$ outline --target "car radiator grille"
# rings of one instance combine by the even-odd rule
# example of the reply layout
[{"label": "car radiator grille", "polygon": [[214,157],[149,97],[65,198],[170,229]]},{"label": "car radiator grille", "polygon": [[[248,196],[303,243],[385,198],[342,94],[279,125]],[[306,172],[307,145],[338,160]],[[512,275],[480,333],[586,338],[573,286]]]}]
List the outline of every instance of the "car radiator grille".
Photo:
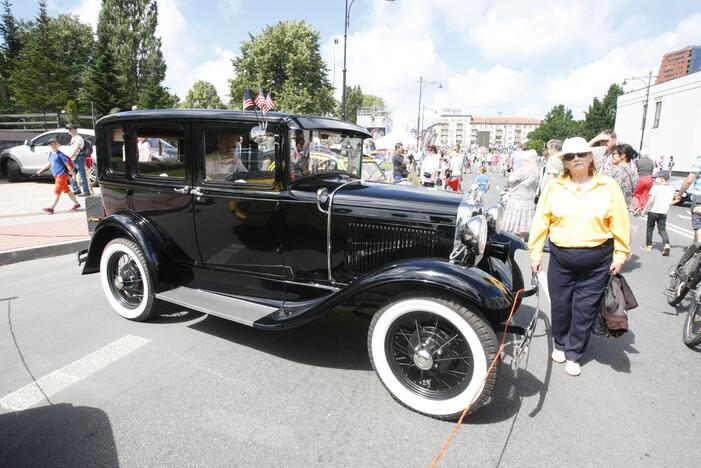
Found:
[{"label": "car radiator grille", "polygon": [[346,261],[349,272],[355,275],[361,275],[388,263],[399,260],[409,258],[434,256],[438,240],[438,232],[432,229],[420,228],[383,224],[359,223],[350,223],[348,227],[348,233],[347,256]]}]

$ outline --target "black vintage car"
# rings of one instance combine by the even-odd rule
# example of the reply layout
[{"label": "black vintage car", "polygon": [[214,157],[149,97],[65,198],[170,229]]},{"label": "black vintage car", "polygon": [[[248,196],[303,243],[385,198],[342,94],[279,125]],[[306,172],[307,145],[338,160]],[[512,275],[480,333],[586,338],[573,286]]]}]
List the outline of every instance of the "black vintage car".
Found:
[{"label": "black vintage car", "polygon": [[[488,402],[496,379],[497,367],[486,373],[499,348],[496,334],[501,332],[515,300],[515,292],[525,287],[513,253],[526,247],[518,238],[498,231],[498,208],[483,213],[467,196],[361,180],[363,141],[372,136],[362,127],[330,118],[271,113],[260,123],[253,112],[196,110],[130,111],[101,118],[96,127],[102,209],[88,250],[78,254],[85,275],[99,272],[105,295],[112,308],[125,319],[142,321],[153,317],[156,298],[264,330],[281,330],[303,325],[336,307],[343,307],[371,318],[367,342],[369,357],[382,383],[400,403],[418,412],[438,418],[453,418],[470,405],[473,412]],[[137,138],[158,139],[174,150],[174,157],[156,160],[140,155]],[[536,319],[532,313],[523,327],[513,326],[507,331],[519,334],[514,347],[521,352],[528,344]]]}]

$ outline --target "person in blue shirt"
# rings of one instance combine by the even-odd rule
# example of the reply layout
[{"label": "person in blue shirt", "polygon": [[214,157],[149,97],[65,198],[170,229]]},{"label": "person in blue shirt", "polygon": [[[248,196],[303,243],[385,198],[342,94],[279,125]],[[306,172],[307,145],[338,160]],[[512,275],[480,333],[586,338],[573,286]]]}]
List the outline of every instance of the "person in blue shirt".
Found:
[{"label": "person in blue shirt", "polygon": [[481,199],[488,190],[490,186],[490,181],[489,177],[486,173],[487,171],[486,167],[481,167],[479,171],[481,173],[475,179],[475,183],[478,187],[480,197]]},{"label": "person in blue shirt", "polygon": [[78,202],[76,197],[69,187],[68,180],[70,174],[71,178],[75,175],[68,156],[63,153],[59,150],[59,143],[57,139],[53,138],[48,142],[51,150],[48,156],[48,163],[36,172],[36,175],[40,175],[50,168],[55,180],[55,184],[54,191],[55,197],[51,206],[42,210],[49,214],[53,214],[54,210],[60,199],[62,193],[66,193],[74,204],[71,210],[74,211],[82,207]]}]

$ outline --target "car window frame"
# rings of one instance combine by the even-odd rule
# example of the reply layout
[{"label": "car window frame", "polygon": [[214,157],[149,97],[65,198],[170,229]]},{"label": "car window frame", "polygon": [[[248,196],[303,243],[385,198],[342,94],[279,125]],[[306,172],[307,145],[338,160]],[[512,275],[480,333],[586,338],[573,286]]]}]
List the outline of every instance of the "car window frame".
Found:
[{"label": "car window frame", "polygon": [[[192,148],[189,123],[185,121],[142,120],[131,123],[128,128],[127,133],[127,138],[125,138],[127,171],[131,180],[143,183],[152,183],[157,182],[177,186],[191,185],[193,171],[192,168],[194,158]],[[185,174],[183,178],[155,176],[151,175],[143,175],[138,173],[138,147],[136,143],[136,136],[141,129],[151,130],[161,128],[168,130],[181,130],[183,137],[183,154],[186,158],[185,163]],[[123,124],[122,128],[126,128]]]},{"label": "car window frame", "polygon": [[[119,179],[125,182],[130,171],[128,157],[124,158],[124,171],[114,171],[110,163],[112,155],[110,145],[111,141],[111,132],[117,129],[121,129],[123,134],[124,155],[128,154],[128,150],[129,130],[125,123],[115,123],[105,127],[100,130],[102,137],[100,143],[103,149],[100,153],[105,155],[105,162],[98,161],[98,175],[110,179]],[[93,155],[96,154],[95,148],[93,148]],[[96,137],[93,144],[97,141]]]},{"label": "car window frame", "polygon": [[220,189],[247,190],[275,192],[280,192],[281,167],[280,158],[280,134],[282,125],[273,122],[268,125],[268,131],[273,134],[275,139],[274,150],[275,170],[273,174],[273,180],[272,184],[257,183],[248,181],[243,182],[216,180],[206,180],[205,165],[206,149],[206,132],[213,130],[244,130],[248,132],[260,123],[250,120],[229,121],[219,120],[200,120],[193,130],[196,149],[197,161],[194,177],[196,183],[195,185]]},{"label": "car window frame", "polygon": [[[53,138],[56,138],[57,134],[57,132],[52,132],[48,133],[45,133],[37,136],[32,140],[31,141],[31,145],[32,147],[41,146],[48,146],[48,141]],[[36,140],[38,140],[42,138],[46,138],[46,141],[43,143],[36,143]]]}]

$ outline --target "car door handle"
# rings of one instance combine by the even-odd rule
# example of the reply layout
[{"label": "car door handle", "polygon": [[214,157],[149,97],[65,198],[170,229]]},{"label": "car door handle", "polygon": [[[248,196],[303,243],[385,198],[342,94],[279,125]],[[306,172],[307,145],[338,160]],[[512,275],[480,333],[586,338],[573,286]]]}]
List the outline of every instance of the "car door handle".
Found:
[{"label": "car door handle", "polygon": [[187,186],[181,187],[177,187],[173,189],[175,192],[183,194],[186,194],[190,192],[190,187],[186,185]]},{"label": "car door handle", "polygon": [[193,187],[190,192],[193,195],[199,197],[203,196],[205,194],[201,191],[200,187]]}]

